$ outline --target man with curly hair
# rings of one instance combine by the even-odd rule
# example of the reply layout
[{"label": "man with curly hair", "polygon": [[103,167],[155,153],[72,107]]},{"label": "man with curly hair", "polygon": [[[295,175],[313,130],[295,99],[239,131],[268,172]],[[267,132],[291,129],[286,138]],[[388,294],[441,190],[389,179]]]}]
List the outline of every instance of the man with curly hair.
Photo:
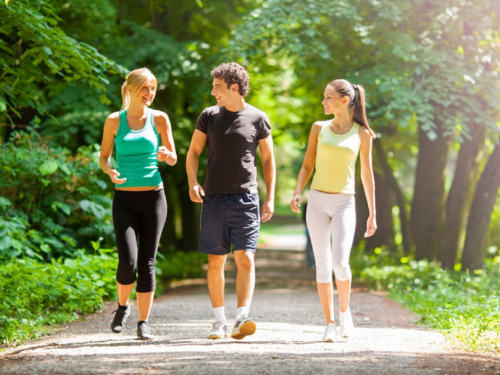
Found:
[{"label": "man with curly hair", "polygon": [[[202,203],[201,226],[199,251],[208,254],[208,267],[207,278],[209,291],[216,320],[209,335],[210,339],[221,339],[227,335],[227,325],[224,309],[224,267],[227,255],[232,249],[238,270],[236,284],[238,306],[236,320],[230,337],[241,340],[246,336],[254,334],[257,325],[248,316],[255,285],[255,269],[254,258],[260,229],[259,206],[256,172],[256,148],[260,147],[267,193],[267,197],[262,207],[262,222],[270,220],[274,211],[275,165],[270,123],[266,114],[244,101],[250,89],[248,72],[239,64],[232,62],[223,64],[211,71],[213,88],[211,93],[216,99],[217,105],[205,109],[198,118],[187,157],[186,167],[188,176],[190,197],[193,202]],[[208,151],[206,180],[203,188],[198,182],[197,176],[200,155],[206,144]]]}]

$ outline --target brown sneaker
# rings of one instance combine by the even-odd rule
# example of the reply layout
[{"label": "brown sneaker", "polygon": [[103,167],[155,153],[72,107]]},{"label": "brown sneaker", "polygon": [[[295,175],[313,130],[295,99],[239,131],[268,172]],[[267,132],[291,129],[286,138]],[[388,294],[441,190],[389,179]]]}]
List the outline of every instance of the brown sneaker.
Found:
[{"label": "brown sneaker", "polygon": [[255,333],[256,329],[256,324],[252,320],[247,318],[243,318],[236,321],[233,327],[231,337],[238,340],[242,340],[245,337],[249,335],[253,335]]}]

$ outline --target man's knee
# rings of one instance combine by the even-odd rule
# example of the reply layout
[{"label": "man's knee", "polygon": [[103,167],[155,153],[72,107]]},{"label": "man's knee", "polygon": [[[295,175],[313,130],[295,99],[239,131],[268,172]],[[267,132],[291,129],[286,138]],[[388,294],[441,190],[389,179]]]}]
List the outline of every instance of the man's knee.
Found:
[{"label": "man's knee", "polygon": [[235,251],[235,261],[239,272],[240,271],[245,272],[249,272],[253,271],[254,267],[254,253],[250,251]]},{"label": "man's knee", "polygon": [[209,253],[208,258],[208,269],[212,271],[219,271],[223,269],[225,264],[226,256],[216,255],[210,255]]}]

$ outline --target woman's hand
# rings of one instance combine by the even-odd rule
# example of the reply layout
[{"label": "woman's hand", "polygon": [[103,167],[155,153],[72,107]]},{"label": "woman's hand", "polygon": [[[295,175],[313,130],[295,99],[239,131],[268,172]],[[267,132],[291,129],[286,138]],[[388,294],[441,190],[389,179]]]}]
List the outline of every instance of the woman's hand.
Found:
[{"label": "woman's hand", "polygon": [[377,229],[377,226],[375,216],[370,216],[367,221],[367,229],[364,235],[365,238],[370,237],[374,235]]},{"label": "woman's hand", "polygon": [[290,205],[293,212],[300,213],[301,195],[300,193],[295,193],[292,200],[291,199]]},{"label": "woman's hand", "polygon": [[110,178],[111,179],[113,183],[120,184],[122,184],[126,182],[126,178],[119,179],[120,173],[116,170],[114,169],[113,168],[109,174]]},{"label": "woman's hand", "polygon": [[167,158],[173,155],[173,153],[168,150],[166,146],[161,146],[158,148],[157,159],[159,162],[163,162],[167,160]]}]

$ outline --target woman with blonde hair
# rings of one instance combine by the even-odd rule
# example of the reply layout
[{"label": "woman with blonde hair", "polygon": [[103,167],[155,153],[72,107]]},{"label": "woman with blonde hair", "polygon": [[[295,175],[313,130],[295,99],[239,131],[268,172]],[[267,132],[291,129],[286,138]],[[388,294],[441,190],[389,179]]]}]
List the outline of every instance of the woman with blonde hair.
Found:
[{"label": "woman with blonde hair", "polygon": [[[111,327],[113,333],[121,333],[130,314],[129,297],[136,282],[137,301],[139,316],[137,335],[139,339],[150,340],[155,338],[148,324],[148,318],[153,302],[155,286],[155,262],[160,236],[167,217],[167,205],[162,180],[158,168],[158,162],[165,162],[173,167],[177,160],[171,126],[168,116],[163,112],[149,108],[155,97],[157,86],[157,79],[148,68],[132,70],[127,76],[122,88],[123,107],[121,111],[110,114],[105,121],[100,159],[100,166],[116,186],[113,201],[113,218],[119,261],[116,275],[119,301]],[[110,160],[115,145],[118,169],[113,168]]]},{"label": "woman with blonde hair", "polygon": [[333,343],[337,337],[336,326],[334,318],[332,272],[334,272],[340,303],[340,337],[346,338],[352,335],[354,327],[349,305],[352,274],[348,263],[356,225],[355,198],[355,164],[359,152],[361,164],[361,177],[368,203],[369,215],[365,237],[372,236],[376,230],[375,193],[371,154],[372,140],[375,136],[368,123],[365,107],[365,91],[360,85],[354,85],[343,78],[329,82],[324,92],[323,106],[325,114],[335,116],[332,120],[314,122],[311,129],[306,153],[302,167],[298,175],[295,191],[290,205],[294,212],[300,212],[301,194],[315,167],[315,173],[311,186],[306,217],[316,263],[316,279],[319,296],[327,326],[322,340]]}]

